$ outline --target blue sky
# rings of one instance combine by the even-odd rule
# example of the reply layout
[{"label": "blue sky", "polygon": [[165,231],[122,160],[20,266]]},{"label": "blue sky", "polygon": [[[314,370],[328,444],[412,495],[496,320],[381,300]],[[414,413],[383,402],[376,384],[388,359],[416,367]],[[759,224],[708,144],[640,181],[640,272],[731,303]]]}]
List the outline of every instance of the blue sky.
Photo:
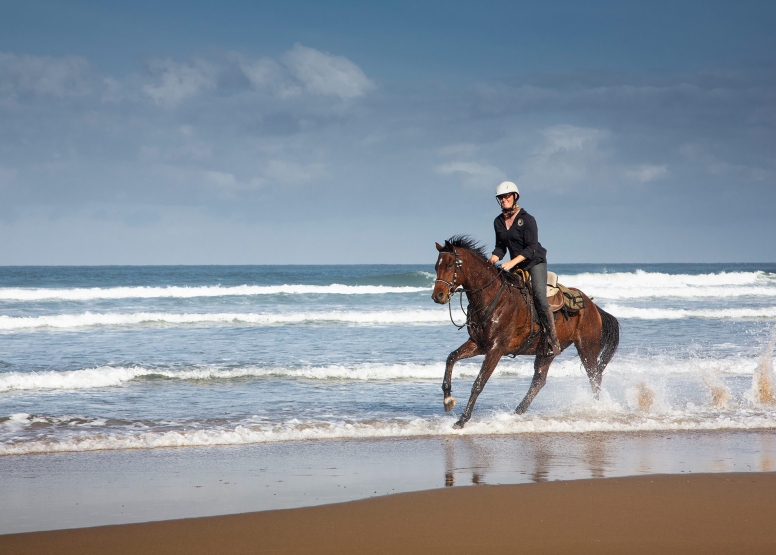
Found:
[{"label": "blue sky", "polygon": [[357,263],[434,262],[433,242],[456,233],[470,233],[492,246],[492,220],[498,212],[492,191],[503,178],[519,183],[522,205],[538,219],[541,239],[552,262],[776,261],[776,32],[776,5],[771,2],[218,2],[0,2],[0,234],[0,264]]}]

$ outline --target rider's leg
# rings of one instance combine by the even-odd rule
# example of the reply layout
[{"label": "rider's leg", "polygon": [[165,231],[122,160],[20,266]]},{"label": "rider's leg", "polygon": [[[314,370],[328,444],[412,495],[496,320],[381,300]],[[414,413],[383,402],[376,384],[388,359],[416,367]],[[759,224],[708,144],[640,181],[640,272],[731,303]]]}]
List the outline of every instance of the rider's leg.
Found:
[{"label": "rider's leg", "polygon": [[556,331],[554,317],[549,305],[546,294],[547,280],[547,263],[540,263],[530,269],[531,281],[534,300],[537,311],[549,345],[548,355],[556,355],[560,354],[560,345]]}]

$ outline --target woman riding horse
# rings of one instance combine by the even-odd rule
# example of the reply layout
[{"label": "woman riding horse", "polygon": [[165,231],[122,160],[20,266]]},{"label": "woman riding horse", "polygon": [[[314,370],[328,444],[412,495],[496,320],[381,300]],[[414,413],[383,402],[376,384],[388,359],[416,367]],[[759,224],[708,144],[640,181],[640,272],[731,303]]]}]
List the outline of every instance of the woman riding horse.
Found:
[{"label": "woman riding horse", "polygon": [[507,249],[510,254],[510,260],[502,264],[501,269],[512,270],[516,267],[527,271],[531,277],[531,286],[535,307],[548,344],[548,355],[557,356],[561,350],[555,327],[555,321],[546,296],[547,280],[547,250],[538,242],[538,228],[534,218],[518,205],[519,190],[513,182],[505,181],[497,186],[496,197],[501,207],[502,212],[494,221],[496,245],[489,262],[494,265],[505,256]]}]

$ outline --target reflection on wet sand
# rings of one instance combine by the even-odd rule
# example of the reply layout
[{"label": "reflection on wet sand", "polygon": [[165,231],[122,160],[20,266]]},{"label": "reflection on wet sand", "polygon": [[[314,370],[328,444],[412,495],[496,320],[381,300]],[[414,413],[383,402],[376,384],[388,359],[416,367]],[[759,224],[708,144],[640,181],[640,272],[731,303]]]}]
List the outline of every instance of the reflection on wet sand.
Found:
[{"label": "reflection on wet sand", "polygon": [[761,444],[760,451],[759,470],[765,472],[770,472],[776,470],[776,462],[774,458],[774,454],[776,451],[776,442],[774,439],[773,435],[767,434],[763,434],[760,438]]},{"label": "reflection on wet sand", "polygon": [[[446,438],[442,441],[445,455],[444,476],[443,484],[447,487],[469,483],[474,485],[508,483],[519,481],[543,482],[558,478],[558,474],[567,477],[588,478],[602,478],[607,476],[607,471],[611,465],[611,447],[612,439],[609,434],[584,434],[580,435],[540,435],[521,437],[507,436],[502,438],[476,437]],[[649,462],[644,461],[638,471],[646,471]]]},{"label": "reflection on wet sand", "polygon": [[478,443],[476,438],[464,438],[448,438],[444,439],[445,459],[445,486],[455,486],[456,473],[471,473],[470,483],[474,485],[486,484],[485,471],[492,466],[492,446],[486,443]]},{"label": "reflection on wet sand", "polygon": [[[691,472],[720,472],[745,470],[776,471],[776,436],[770,432],[738,434],[725,434],[731,444],[722,441],[719,433],[671,434],[646,432],[641,434],[614,434],[600,433],[578,434],[543,434],[499,437],[485,436],[446,438],[441,441],[444,448],[444,486],[541,482],[564,479],[599,478],[628,475]],[[747,449],[737,444],[741,441],[752,442]]]},{"label": "reflection on wet sand", "polygon": [[592,478],[605,478],[607,468],[609,465],[609,448],[610,436],[606,434],[595,434],[590,436],[584,447],[585,457],[585,462]]}]

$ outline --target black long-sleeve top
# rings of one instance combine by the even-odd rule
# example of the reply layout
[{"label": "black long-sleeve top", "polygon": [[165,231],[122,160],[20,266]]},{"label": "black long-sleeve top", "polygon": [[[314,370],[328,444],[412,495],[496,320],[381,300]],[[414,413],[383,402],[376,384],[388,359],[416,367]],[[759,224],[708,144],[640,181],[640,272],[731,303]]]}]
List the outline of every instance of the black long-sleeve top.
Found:
[{"label": "black long-sleeve top", "polygon": [[505,218],[503,214],[499,215],[494,221],[494,226],[496,238],[496,246],[492,254],[502,259],[508,250],[512,259],[522,254],[526,259],[516,266],[527,270],[540,263],[547,262],[546,256],[547,250],[538,242],[538,229],[535,219],[523,209],[521,208],[509,229],[506,228]]}]

